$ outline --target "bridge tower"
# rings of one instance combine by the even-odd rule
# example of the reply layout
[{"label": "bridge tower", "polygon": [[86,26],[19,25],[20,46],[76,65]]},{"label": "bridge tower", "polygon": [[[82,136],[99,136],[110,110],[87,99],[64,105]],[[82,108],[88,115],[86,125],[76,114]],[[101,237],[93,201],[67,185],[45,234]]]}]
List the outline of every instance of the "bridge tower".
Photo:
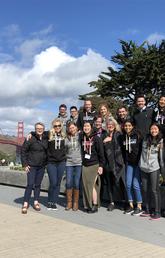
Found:
[{"label": "bridge tower", "polygon": [[23,144],[24,140],[24,123],[23,121],[19,121],[18,123],[17,130],[17,142],[18,144],[16,148],[16,163],[19,163],[17,164],[21,163],[21,145]]}]

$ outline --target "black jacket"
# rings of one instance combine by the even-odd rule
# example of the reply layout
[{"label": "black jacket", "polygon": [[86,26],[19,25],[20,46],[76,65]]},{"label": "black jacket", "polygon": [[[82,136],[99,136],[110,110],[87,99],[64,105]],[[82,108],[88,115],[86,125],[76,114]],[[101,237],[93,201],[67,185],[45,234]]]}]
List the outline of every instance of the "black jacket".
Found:
[{"label": "black jacket", "polygon": [[99,164],[100,167],[104,167],[103,166],[105,162],[103,146],[103,143],[101,139],[95,134],[94,134],[89,137],[85,136],[85,134],[81,133],[80,136],[80,141],[82,149],[82,162],[83,166],[90,166],[94,165]]},{"label": "black jacket", "polygon": [[83,130],[84,122],[88,122],[92,125],[93,125],[94,119],[97,115],[97,112],[94,110],[90,112],[86,112],[84,111],[80,112],[78,116],[77,125],[78,129],[82,131]]},{"label": "black jacket", "polygon": [[159,124],[161,130],[163,135],[164,140],[165,138],[165,107],[164,109],[160,109],[159,107],[154,109],[153,117],[153,121],[158,124]]},{"label": "black jacket", "polygon": [[104,143],[104,150],[106,163],[105,168],[106,173],[113,173],[117,181],[119,180],[122,175],[124,175],[125,171],[125,166],[122,153],[121,146],[121,134],[118,132],[114,132],[113,136],[112,137],[112,141]]},{"label": "black jacket", "polygon": [[[43,135],[48,142],[47,153],[47,163],[52,163],[61,162],[66,160],[66,154],[65,139],[61,139],[61,136],[57,137],[57,138],[50,141],[49,138],[49,131],[44,131]],[[36,135],[35,132],[31,132],[31,134],[35,136]]]},{"label": "black jacket", "polygon": [[142,137],[140,133],[135,129],[134,128],[129,136],[127,134],[123,134],[122,139],[122,146],[124,159],[126,164],[134,166],[137,166],[139,162],[142,148]]},{"label": "black jacket", "polygon": [[33,135],[31,139],[27,141],[26,139],[25,142],[24,141],[21,151],[21,158],[22,166],[27,166],[27,165],[36,167],[37,166],[41,166],[41,167],[46,165],[47,157],[47,152],[48,144],[47,137],[44,137],[44,134],[41,141],[37,136],[38,135]]},{"label": "black jacket", "polygon": [[133,115],[133,119],[135,123],[136,128],[140,131],[143,137],[144,137],[149,133],[149,129],[153,121],[153,109],[147,108],[145,108],[145,109],[141,111],[137,109],[134,113]]}]

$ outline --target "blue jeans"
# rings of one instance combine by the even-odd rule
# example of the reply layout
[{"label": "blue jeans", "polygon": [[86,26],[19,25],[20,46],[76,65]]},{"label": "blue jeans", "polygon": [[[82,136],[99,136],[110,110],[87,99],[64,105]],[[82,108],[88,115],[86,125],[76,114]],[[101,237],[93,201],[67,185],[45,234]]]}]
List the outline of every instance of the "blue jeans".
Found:
[{"label": "blue jeans", "polygon": [[49,183],[48,198],[48,202],[56,203],[57,201],[60,190],[60,186],[62,178],[64,173],[65,167],[65,162],[57,162],[59,163],[50,164],[50,162],[47,166],[47,170],[49,178]]},{"label": "blue jeans", "polygon": [[138,203],[142,203],[141,186],[140,171],[138,167],[139,166],[135,166],[127,165],[126,168],[126,185],[127,191],[128,201],[131,202],[134,200],[133,196],[135,197],[135,201]]},{"label": "blue jeans", "polygon": [[44,167],[30,167],[30,171],[27,174],[27,185],[24,196],[24,202],[29,202],[33,188],[34,188],[34,200],[37,201],[38,201],[40,193],[40,189],[42,180],[44,175],[45,169]]},{"label": "blue jeans", "polygon": [[73,188],[79,190],[80,184],[80,180],[81,176],[82,166],[66,166],[66,187],[67,189],[71,189]]}]

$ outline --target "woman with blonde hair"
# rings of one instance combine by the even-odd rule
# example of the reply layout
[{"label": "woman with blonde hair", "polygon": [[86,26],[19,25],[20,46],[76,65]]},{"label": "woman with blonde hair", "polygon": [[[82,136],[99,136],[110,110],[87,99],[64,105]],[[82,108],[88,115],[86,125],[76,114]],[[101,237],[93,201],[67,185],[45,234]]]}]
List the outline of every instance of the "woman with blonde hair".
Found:
[{"label": "woman with blonde hair", "polygon": [[104,153],[106,162],[105,163],[105,176],[107,183],[107,189],[109,197],[109,204],[107,208],[108,211],[112,211],[115,207],[114,199],[115,193],[116,192],[118,196],[119,200],[118,201],[120,202],[125,201],[125,205],[127,201],[127,199],[125,181],[125,167],[122,153],[121,142],[121,134],[120,132],[116,130],[116,124],[113,120],[109,119],[111,120],[107,120],[107,135],[103,141],[104,147]]},{"label": "woman with blonde hair", "polygon": [[112,120],[115,123],[116,131],[121,131],[120,127],[116,120],[115,119],[112,115],[109,109],[109,107],[107,103],[104,103],[100,104],[98,111],[100,116],[102,117],[102,127],[103,129],[107,129],[107,126],[106,125],[108,120]]},{"label": "woman with blonde hair", "polygon": [[52,128],[49,132],[48,138],[47,165],[47,170],[49,178],[50,184],[48,194],[48,210],[57,210],[57,206],[56,205],[58,198],[58,197],[60,190],[60,186],[62,178],[64,173],[66,160],[66,155],[65,138],[65,134],[63,131],[63,125],[60,119],[56,118],[58,119],[53,120],[52,123]]}]

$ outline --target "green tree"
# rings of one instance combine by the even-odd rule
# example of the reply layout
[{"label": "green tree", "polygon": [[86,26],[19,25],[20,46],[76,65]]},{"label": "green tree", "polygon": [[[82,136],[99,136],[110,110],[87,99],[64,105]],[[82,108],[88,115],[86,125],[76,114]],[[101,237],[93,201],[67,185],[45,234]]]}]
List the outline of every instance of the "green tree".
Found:
[{"label": "green tree", "polygon": [[111,68],[113,67],[108,67],[108,72],[102,72],[99,76],[99,80],[90,82],[90,86],[95,88],[95,94],[105,98],[109,95],[117,100],[121,100],[125,103],[129,105],[133,103],[137,95],[141,94],[145,95],[148,103],[152,105],[162,93],[165,88],[165,39],[158,45],[150,45],[146,42],[139,46],[132,41],[127,42],[122,40],[120,40],[122,51],[121,53],[116,52],[116,53],[111,59],[114,64],[115,62],[116,69]]},{"label": "green tree", "polygon": [[80,100],[84,100],[89,99],[91,100],[94,108],[98,110],[99,105],[105,103],[107,103],[109,107],[111,113],[115,116],[116,114],[117,108],[123,104],[120,100],[118,101],[114,98],[110,96],[108,96],[104,97],[104,98],[98,95],[97,94],[95,90],[94,92],[92,92],[88,94],[80,95],[79,98]]}]

